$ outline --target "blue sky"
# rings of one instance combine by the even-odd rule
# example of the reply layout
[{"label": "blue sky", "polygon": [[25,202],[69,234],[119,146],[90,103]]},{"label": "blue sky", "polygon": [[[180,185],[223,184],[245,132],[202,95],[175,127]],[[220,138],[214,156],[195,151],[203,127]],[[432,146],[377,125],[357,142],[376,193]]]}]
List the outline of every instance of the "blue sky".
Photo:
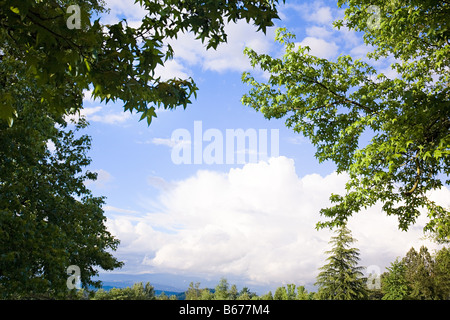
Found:
[{"label": "blue sky", "polygon": [[[90,93],[86,92],[83,113],[91,124],[84,132],[93,138],[90,170],[98,172],[98,181],[87,183],[94,194],[107,196],[105,210],[109,230],[122,241],[115,255],[126,264],[123,268],[113,272],[123,274],[163,274],[186,279],[186,287],[195,276],[201,279],[216,279],[226,277],[244,285],[274,287],[288,283],[311,285],[324,262],[330,234],[327,230],[317,231],[314,224],[320,220],[319,210],[328,204],[328,197],[332,192],[343,193],[346,176],[336,174],[332,163],[318,163],[314,156],[315,149],[306,139],[285,127],[283,120],[265,120],[262,114],[240,104],[240,98],[250,89],[240,81],[242,72],[249,71],[262,79],[266,76],[257,70],[252,70],[243,50],[247,45],[258,52],[281,56],[283,49],[274,42],[275,27],[268,30],[267,35],[256,32],[253,26],[241,22],[227,26],[228,43],[220,45],[217,51],[206,51],[199,41],[194,41],[192,35],[182,35],[171,43],[175,51],[175,58],[157,71],[163,78],[192,76],[199,88],[198,97],[185,111],[181,108],[174,111],[157,110],[157,117],[148,128],[145,121],[138,122],[139,116],[124,112],[120,103],[106,105],[90,99]],[[184,129],[194,136],[194,121],[201,121],[203,130],[216,129],[225,137],[227,129],[279,130],[279,156],[255,163],[237,164],[174,164],[171,155],[176,142],[171,138],[175,130]],[[297,35],[296,42],[312,47],[311,53],[330,60],[344,53],[363,58],[369,50],[363,43],[361,35],[347,30],[333,30],[332,21],[343,16],[343,10],[336,8],[336,1],[289,1],[279,9],[281,20],[276,22],[276,27],[285,27]],[[403,256],[410,247],[425,244],[431,249],[436,246],[421,239],[423,219],[407,233],[398,231],[396,219],[382,214],[379,205],[349,220],[364,266],[373,265],[381,271],[399,256]],[[126,17],[130,25],[137,25],[145,12],[131,0],[106,0],[112,12],[101,19],[106,23]],[[393,60],[388,58],[373,65],[388,76],[396,77],[389,66]],[[449,206],[449,189],[435,192],[434,197]],[[259,152],[248,148],[237,152]]]}]

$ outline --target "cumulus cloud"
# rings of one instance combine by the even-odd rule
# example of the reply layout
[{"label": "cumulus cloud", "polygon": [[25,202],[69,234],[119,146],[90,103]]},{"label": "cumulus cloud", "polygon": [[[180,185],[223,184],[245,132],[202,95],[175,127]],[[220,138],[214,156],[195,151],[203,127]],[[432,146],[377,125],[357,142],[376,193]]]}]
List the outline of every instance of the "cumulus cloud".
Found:
[{"label": "cumulus cloud", "polygon": [[109,10],[109,13],[102,18],[102,21],[107,24],[111,24],[116,23],[125,18],[127,19],[129,26],[135,28],[140,26],[143,17],[146,15],[147,11],[142,7],[134,0],[105,0],[106,6]]},{"label": "cumulus cloud", "polygon": [[191,33],[180,34],[177,39],[169,41],[175,52],[175,61],[184,65],[193,66],[200,66],[203,70],[207,70],[220,72],[229,71],[243,71],[251,69],[249,59],[242,53],[247,46],[260,53],[269,52],[273,49],[274,43],[274,32],[273,28],[269,28],[266,36],[264,33],[256,31],[256,27],[243,21],[239,21],[236,23],[230,23],[225,26],[225,31],[228,35],[226,43],[220,44],[216,50],[211,49],[207,50],[200,40],[196,40],[194,35]]},{"label": "cumulus cloud", "polygon": [[165,81],[171,79],[175,78],[186,79],[190,77],[192,77],[192,72],[184,65],[178,60],[176,60],[172,59],[172,60],[165,61],[164,66],[158,65],[155,70],[155,77],[161,77],[161,80]]},{"label": "cumulus cloud", "polygon": [[131,113],[122,111],[124,110],[119,110],[115,112],[111,112],[111,107],[96,106],[94,107],[86,107],[80,110],[79,114],[71,115],[66,117],[66,120],[69,121],[71,120],[78,121],[79,117],[84,117],[90,122],[98,122],[113,125],[117,124],[121,124],[125,122],[132,117]]},{"label": "cumulus cloud", "polygon": [[312,22],[323,25],[331,24],[333,20],[333,10],[328,6],[324,5],[322,1],[316,1],[312,2],[306,2],[299,4],[287,4],[286,7],[295,10],[300,17],[309,22]]},{"label": "cumulus cloud", "polygon": [[[296,175],[294,160],[284,157],[271,158],[266,162],[252,163],[225,173],[202,170],[190,178],[166,185],[158,200],[162,211],[148,213],[131,218],[124,215],[108,219],[108,227],[122,242],[117,254],[119,258],[125,257],[128,262],[133,261],[131,267],[142,272],[163,272],[193,274],[207,276],[235,276],[255,284],[286,283],[313,284],[319,268],[324,264],[331,234],[329,230],[316,231],[315,226],[320,219],[319,210],[329,204],[330,193],[343,193],[347,176],[334,173],[326,176],[312,174],[301,177]],[[379,265],[381,270],[398,256],[403,256],[411,246],[421,244],[423,221],[406,233],[398,231],[396,218],[385,216],[378,205],[350,218],[353,235],[359,241],[355,244],[361,251],[362,263]],[[449,199],[450,191],[446,189],[435,196],[440,199]],[[428,243],[430,249],[434,247]]]},{"label": "cumulus cloud", "polygon": [[297,44],[303,47],[308,46],[310,49],[309,54],[319,57],[319,58],[330,59],[334,58],[338,54],[339,46],[334,42],[325,40],[320,38],[312,37],[307,37]]}]

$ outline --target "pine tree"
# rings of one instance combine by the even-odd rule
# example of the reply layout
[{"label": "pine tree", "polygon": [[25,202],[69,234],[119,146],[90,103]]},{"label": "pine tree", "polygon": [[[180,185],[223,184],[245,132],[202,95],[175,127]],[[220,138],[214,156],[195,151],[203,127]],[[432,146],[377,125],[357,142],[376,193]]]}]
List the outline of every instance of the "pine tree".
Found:
[{"label": "pine tree", "polygon": [[199,289],[200,285],[200,282],[196,282],[195,284],[192,282],[191,282],[187,291],[186,290],[186,295],[185,300],[199,300],[201,296],[201,290]]},{"label": "pine tree", "polygon": [[222,278],[221,279],[219,283],[215,288],[214,297],[215,300],[228,300],[230,299],[229,288],[229,284],[227,280],[228,279]]},{"label": "pine tree", "polygon": [[391,266],[387,268],[388,272],[383,275],[382,280],[382,291],[384,295],[382,298],[384,300],[404,300],[409,299],[411,289],[406,278],[406,274],[407,268],[405,262],[397,260],[391,263]]},{"label": "pine tree", "polygon": [[331,238],[330,244],[333,244],[333,249],[325,253],[331,255],[326,259],[329,263],[320,268],[321,271],[318,276],[315,285],[319,286],[318,295],[318,299],[329,300],[356,300],[367,298],[366,281],[362,274],[363,267],[357,266],[359,259],[359,249],[349,247],[355,240],[351,235],[350,230],[344,226],[337,230],[337,235]]},{"label": "pine tree", "polygon": [[434,276],[434,262],[428,250],[425,246],[422,246],[418,252],[412,247],[403,260],[406,266],[406,278],[410,285],[411,289],[410,298],[417,300],[426,300],[433,299],[435,290],[433,278]]}]

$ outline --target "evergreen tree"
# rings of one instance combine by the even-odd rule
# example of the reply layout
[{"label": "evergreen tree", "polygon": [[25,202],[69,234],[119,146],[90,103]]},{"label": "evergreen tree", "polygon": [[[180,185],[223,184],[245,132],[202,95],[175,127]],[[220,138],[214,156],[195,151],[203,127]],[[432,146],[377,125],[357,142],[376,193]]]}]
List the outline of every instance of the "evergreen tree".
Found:
[{"label": "evergreen tree", "polygon": [[275,291],[275,292],[273,296],[273,300],[288,300],[287,292],[285,287],[283,285],[282,287],[278,287]]},{"label": "evergreen tree", "polygon": [[256,293],[249,291],[251,290],[247,287],[244,287],[239,293],[237,300],[250,300],[257,296]]},{"label": "evergreen tree", "polygon": [[201,296],[201,290],[199,289],[200,283],[200,282],[195,283],[191,282],[187,291],[186,292],[186,300],[199,300]]},{"label": "evergreen tree", "polygon": [[403,259],[397,259],[382,277],[382,292],[384,295],[382,299],[387,300],[414,299],[412,300],[445,300],[450,299],[450,250],[444,247],[432,256],[426,247],[422,246],[418,253],[414,248],[411,248]]},{"label": "evergreen tree", "polygon": [[406,266],[404,262],[397,259],[395,262],[391,263],[391,267],[388,267],[388,272],[382,275],[382,292],[384,293],[383,300],[403,300],[408,299],[411,290],[408,284],[406,277]]},{"label": "evergreen tree", "polygon": [[212,293],[210,289],[206,288],[204,288],[201,292],[200,300],[213,300],[215,298],[214,293]]},{"label": "evergreen tree", "polygon": [[216,286],[214,294],[214,299],[217,300],[229,300],[229,285],[228,281],[224,278],[222,278],[217,286]]},{"label": "evergreen tree", "polygon": [[363,299],[367,298],[366,281],[362,274],[363,267],[357,266],[359,259],[359,249],[349,247],[356,240],[352,238],[350,230],[344,226],[337,229],[337,235],[331,238],[330,244],[333,244],[333,249],[325,253],[331,255],[326,259],[329,263],[320,268],[321,272],[318,274],[316,285],[319,285],[318,296],[319,299],[334,300],[354,300]]},{"label": "evergreen tree", "polygon": [[274,298],[271,291],[270,291],[266,294],[261,296],[261,300],[274,300]]},{"label": "evergreen tree", "polygon": [[428,250],[425,246],[422,246],[418,252],[412,247],[403,260],[406,267],[406,271],[405,275],[411,289],[410,298],[416,300],[428,300],[433,299],[435,295],[434,276],[434,262]]},{"label": "evergreen tree", "polygon": [[308,292],[304,286],[298,286],[297,289],[297,294],[296,299],[299,300],[312,300],[313,298],[314,293],[308,293]]},{"label": "evergreen tree", "polygon": [[438,251],[435,257],[434,272],[434,283],[436,288],[435,291],[436,298],[439,299],[450,300],[450,249],[446,248],[442,248],[439,252]]},{"label": "evergreen tree", "polygon": [[231,300],[237,300],[237,299],[239,295],[239,293],[235,284],[233,284],[228,292],[228,299]]}]

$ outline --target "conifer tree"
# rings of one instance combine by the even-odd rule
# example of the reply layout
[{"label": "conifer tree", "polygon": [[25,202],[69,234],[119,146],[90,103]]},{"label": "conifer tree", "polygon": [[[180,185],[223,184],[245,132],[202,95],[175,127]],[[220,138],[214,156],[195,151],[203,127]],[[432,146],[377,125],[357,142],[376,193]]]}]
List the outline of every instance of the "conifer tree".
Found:
[{"label": "conifer tree", "polygon": [[422,246],[418,252],[412,247],[403,260],[406,266],[406,278],[408,281],[412,290],[410,296],[412,299],[419,300],[426,300],[433,299],[434,297],[435,288],[433,279],[434,277],[434,262],[428,250],[425,246]]},{"label": "conifer tree", "polygon": [[411,289],[406,278],[406,265],[404,261],[400,261],[397,259],[396,261],[391,263],[391,266],[387,268],[388,272],[383,275],[382,280],[382,292],[384,293],[383,300],[404,300],[408,299]]},{"label": "conifer tree", "polygon": [[362,274],[363,267],[358,266],[359,256],[359,250],[350,246],[355,240],[351,235],[350,230],[344,226],[337,230],[337,235],[331,238],[330,242],[333,246],[332,250],[325,252],[330,255],[327,259],[328,263],[319,269],[321,270],[318,276],[315,285],[319,286],[318,294],[318,298],[324,300],[356,300],[367,298],[366,281]]}]

